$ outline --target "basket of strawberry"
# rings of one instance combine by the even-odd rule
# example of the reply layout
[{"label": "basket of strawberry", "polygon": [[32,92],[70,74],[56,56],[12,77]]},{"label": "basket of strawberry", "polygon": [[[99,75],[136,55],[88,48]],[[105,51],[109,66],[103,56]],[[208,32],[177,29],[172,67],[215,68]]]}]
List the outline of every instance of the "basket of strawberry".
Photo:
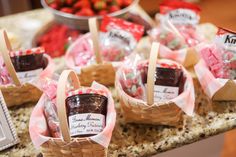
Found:
[{"label": "basket of strawberry", "polygon": [[105,15],[121,17],[125,15],[129,10],[129,9],[137,4],[139,0],[41,0],[41,2],[44,8],[48,9],[50,12],[54,14],[56,21],[67,25],[71,27],[77,28],[81,30],[88,30],[88,19],[92,16],[96,16],[98,20],[99,19],[100,19]]}]

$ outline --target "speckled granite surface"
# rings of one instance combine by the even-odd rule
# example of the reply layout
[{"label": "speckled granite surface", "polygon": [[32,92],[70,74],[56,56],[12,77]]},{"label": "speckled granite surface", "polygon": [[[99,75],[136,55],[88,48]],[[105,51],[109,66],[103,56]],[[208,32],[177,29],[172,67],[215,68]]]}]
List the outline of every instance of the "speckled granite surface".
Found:
[{"label": "speckled granite surface", "polygon": [[[117,124],[114,131],[108,154],[109,157],[130,157],[149,156],[194,142],[232,129],[236,127],[236,102],[224,102],[212,103],[203,93],[198,83],[195,80],[195,87],[197,95],[196,108],[196,114],[193,118],[189,117],[184,117],[184,124],[183,128],[174,128],[163,126],[154,126],[129,124],[125,124],[122,118],[122,114],[119,108],[119,104],[116,100],[116,106],[118,113]],[[9,156],[12,157],[21,157],[36,156],[39,154],[39,150],[35,150],[30,140],[28,130],[28,125],[30,114],[35,104],[27,104],[22,106],[11,108],[10,113],[11,115],[21,142],[17,145],[4,151],[0,152],[1,157]],[[28,32],[23,29],[19,28],[11,23],[16,19],[20,22],[20,18],[26,19],[30,17],[30,19],[39,20],[42,25],[46,23],[52,17],[46,12],[38,9],[37,11],[29,12],[8,17],[0,18],[0,27],[4,27],[20,36],[25,39],[23,45],[29,45],[35,31],[32,30]],[[114,97],[116,99],[114,90],[112,89]]]}]

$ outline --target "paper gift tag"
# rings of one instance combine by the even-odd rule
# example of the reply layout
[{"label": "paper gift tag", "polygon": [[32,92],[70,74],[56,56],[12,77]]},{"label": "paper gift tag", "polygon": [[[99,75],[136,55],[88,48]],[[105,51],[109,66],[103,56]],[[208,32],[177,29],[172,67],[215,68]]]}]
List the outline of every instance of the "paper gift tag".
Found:
[{"label": "paper gift tag", "polygon": [[0,89],[0,151],[12,146],[18,143],[19,141],[18,136],[17,138],[16,132],[10,117],[5,101],[1,91]]}]

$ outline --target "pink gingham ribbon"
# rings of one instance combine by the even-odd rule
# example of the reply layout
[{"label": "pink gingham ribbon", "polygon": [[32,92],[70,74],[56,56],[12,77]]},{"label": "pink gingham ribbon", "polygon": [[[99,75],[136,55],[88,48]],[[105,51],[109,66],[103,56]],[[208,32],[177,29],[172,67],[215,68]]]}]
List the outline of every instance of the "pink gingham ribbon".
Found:
[{"label": "pink gingham ribbon", "polygon": [[67,97],[74,96],[72,95],[85,94],[85,93],[88,94],[97,94],[102,95],[107,97],[108,94],[107,91],[102,90],[100,89],[86,88],[82,88],[80,89],[74,90],[67,93]]}]

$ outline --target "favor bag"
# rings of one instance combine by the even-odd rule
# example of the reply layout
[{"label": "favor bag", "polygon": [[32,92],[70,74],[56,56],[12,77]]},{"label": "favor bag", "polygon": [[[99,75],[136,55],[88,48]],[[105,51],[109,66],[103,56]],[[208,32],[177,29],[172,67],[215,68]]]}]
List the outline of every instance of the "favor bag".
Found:
[{"label": "favor bag", "polygon": [[236,60],[235,37],[234,39],[236,33],[219,27],[215,40],[211,43],[202,45],[199,49],[201,55],[201,59],[195,67],[195,72],[202,87],[205,92],[212,100],[221,101],[236,101],[236,96],[234,91],[236,90]]},{"label": "favor bag", "polygon": [[[61,157],[66,155],[71,157],[84,156],[92,157],[96,156],[101,157],[106,156],[107,149],[111,138],[113,129],[115,125],[116,113],[114,107],[114,102],[111,94],[107,88],[95,82],[93,83],[91,87],[80,87],[80,83],[76,73],[70,70],[66,70],[62,72],[60,77],[56,89],[54,85],[48,88],[41,97],[39,102],[35,107],[31,115],[30,119],[29,130],[32,141],[36,148],[41,148],[42,152],[45,157]],[[71,132],[69,129],[67,117],[67,111],[65,103],[66,97],[66,90],[68,86],[66,83],[69,78],[74,90],[69,90],[80,94],[87,93],[92,93],[97,92],[100,94],[104,95],[108,98],[107,109],[106,121],[106,125],[102,132],[94,136],[86,137],[82,137],[78,138],[69,136]],[[51,126],[49,129],[48,124],[47,117],[45,117],[44,107],[48,101],[49,97],[51,103],[55,103],[56,105],[59,122],[59,130],[58,134],[52,134],[59,137],[50,137],[50,132]],[[55,101],[53,101],[54,94],[52,93],[56,93],[55,97]]]},{"label": "favor bag", "polygon": [[182,64],[186,67],[189,67],[196,64],[199,59],[199,57],[196,51],[196,46],[205,40],[202,34],[198,32],[196,26],[198,25],[200,17],[199,15],[200,11],[199,7],[193,4],[176,0],[172,1],[166,0],[160,4],[160,25],[157,27],[149,31],[149,35],[152,41],[157,41],[161,43],[160,57],[174,60]]},{"label": "favor bag", "polygon": [[[181,126],[183,113],[185,113],[190,116],[193,116],[195,98],[194,93],[193,81],[190,75],[184,68],[184,67],[174,61],[163,59],[157,61],[157,56],[159,49],[159,43],[153,43],[152,45],[150,57],[149,61],[140,62],[136,56],[136,58],[132,57],[132,62],[127,63],[118,70],[116,76],[116,80],[115,85],[118,95],[120,99],[121,108],[123,112],[125,120],[128,122],[136,123],[157,124],[175,126]],[[164,75],[155,72],[157,65],[161,65],[161,67],[173,67],[183,72],[180,78],[177,82],[182,85],[178,87],[180,88],[172,87],[156,86],[153,78],[157,77],[157,76],[161,77]],[[147,74],[147,85],[143,84],[143,79]],[[148,67],[147,72],[148,71],[146,75],[142,75],[144,69]],[[165,82],[171,83],[176,82],[176,80],[166,80]],[[173,76],[166,76],[167,79]],[[163,95],[159,98],[158,93],[159,94]],[[138,64],[131,65],[136,62]],[[181,91],[178,96],[179,91]]]},{"label": "favor bag", "polygon": [[[45,77],[50,77],[53,72],[54,65],[51,58],[48,55],[41,53],[45,51],[41,48],[34,48],[22,51],[20,50],[16,51],[12,51],[11,46],[6,33],[3,29],[0,33],[0,55],[1,53],[0,60],[0,86],[8,107],[10,106],[19,105],[30,102],[36,102],[42,94],[38,86],[39,80]],[[28,68],[32,68],[32,65],[27,65],[30,63],[33,63],[35,67],[41,66],[44,68],[36,68],[36,70],[31,70],[33,69],[27,70],[26,67],[28,66]],[[29,58],[34,55],[34,60]],[[17,72],[16,70],[21,70]]]},{"label": "favor bag", "polygon": [[118,18],[109,17],[105,16],[101,24],[100,31],[99,33],[98,31],[96,19],[89,19],[90,32],[82,36],[75,41],[68,49],[65,56],[66,64],[69,68],[75,70],[78,74],[82,85],[90,85],[94,80],[102,84],[109,86],[114,84],[115,75],[115,71],[121,64],[125,57],[129,55],[133,51],[142,35],[144,30],[143,26],[131,23]]}]

